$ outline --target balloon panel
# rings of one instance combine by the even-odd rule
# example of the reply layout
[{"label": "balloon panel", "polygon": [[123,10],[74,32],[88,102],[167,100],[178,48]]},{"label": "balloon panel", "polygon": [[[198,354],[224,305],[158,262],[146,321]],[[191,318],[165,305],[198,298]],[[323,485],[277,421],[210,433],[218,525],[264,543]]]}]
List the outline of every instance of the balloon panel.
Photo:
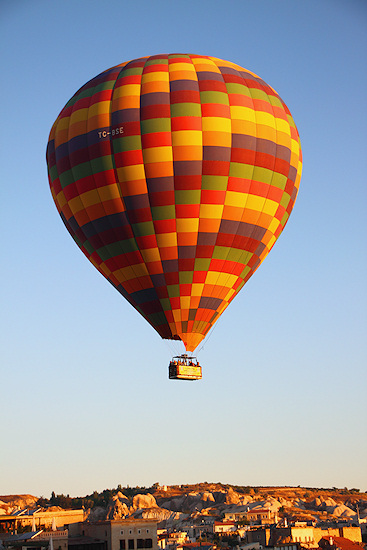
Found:
[{"label": "balloon panel", "polygon": [[121,64],[102,73],[82,87],[64,107],[51,130],[47,152],[50,187],[58,210],[67,228],[87,258],[145,318],[163,338],[182,339],[188,351],[193,351],[269,252],[286,224],[296,198],[301,175],[302,157],[298,132],[288,109],[277,93],[255,74],[227,61],[198,55],[173,54],[147,57]]}]

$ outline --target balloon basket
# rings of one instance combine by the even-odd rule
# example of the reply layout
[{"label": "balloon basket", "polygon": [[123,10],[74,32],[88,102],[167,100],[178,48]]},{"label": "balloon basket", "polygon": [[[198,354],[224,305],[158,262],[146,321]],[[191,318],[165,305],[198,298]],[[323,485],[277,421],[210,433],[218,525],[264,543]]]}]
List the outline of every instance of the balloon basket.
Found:
[{"label": "balloon basket", "polygon": [[189,356],[186,354],[181,355],[173,357],[169,365],[169,379],[176,380],[200,380],[202,377],[202,369],[199,363],[195,357]]}]

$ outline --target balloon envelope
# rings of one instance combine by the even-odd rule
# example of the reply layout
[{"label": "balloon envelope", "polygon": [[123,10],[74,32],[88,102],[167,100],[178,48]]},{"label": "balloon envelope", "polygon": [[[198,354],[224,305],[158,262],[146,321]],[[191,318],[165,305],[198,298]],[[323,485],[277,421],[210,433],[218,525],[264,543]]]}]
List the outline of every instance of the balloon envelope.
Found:
[{"label": "balloon envelope", "polygon": [[182,340],[188,351],[193,351],[269,252],[286,224],[293,207],[300,181],[302,160],[299,136],[290,112],[277,93],[255,74],[233,63],[200,55],[172,54],[139,58],[111,68],[86,83],[65,106],[52,127],[47,150],[47,162],[52,195],[65,225],[87,258],[145,318],[163,338]]}]

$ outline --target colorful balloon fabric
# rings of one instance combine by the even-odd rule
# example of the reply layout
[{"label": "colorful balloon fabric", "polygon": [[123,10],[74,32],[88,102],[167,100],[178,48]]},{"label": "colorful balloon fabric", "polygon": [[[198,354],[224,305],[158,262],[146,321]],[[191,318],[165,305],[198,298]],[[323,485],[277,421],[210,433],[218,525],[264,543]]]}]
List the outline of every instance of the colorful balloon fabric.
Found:
[{"label": "colorful balloon fabric", "polygon": [[295,201],[301,176],[302,158],[299,135],[289,110],[276,92],[255,74],[231,62],[201,55],[171,54],[140,58],[115,66],[92,79],[79,90],[65,106],[52,127],[47,150],[49,180],[54,201],[67,229],[88,259],[145,318],[163,338],[182,340],[189,352],[196,348],[222,313],[268,254],[287,222]]}]

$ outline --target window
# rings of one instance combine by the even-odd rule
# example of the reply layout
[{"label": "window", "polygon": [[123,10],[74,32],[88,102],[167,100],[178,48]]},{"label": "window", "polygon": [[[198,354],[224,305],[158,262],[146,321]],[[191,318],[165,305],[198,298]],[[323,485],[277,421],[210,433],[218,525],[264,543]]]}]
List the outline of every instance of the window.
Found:
[{"label": "window", "polygon": [[122,539],[120,539],[120,550],[125,550],[126,546],[126,541]]},{"label": "window", "polygon": [[146,540],[145,538],[145,548],[152,548],[153,544],[152,546],[152,540],[151,538],[147,538]]},{"label": "window", "polygon": [[141,529],[138,529],[138,534],[141,534]]},{"label": "window", "polygon": [[141,549],[145,547],[144,544],[144,540],[142,539],[137,539],[137,549]]},{"label": "window", "polygon": [[120,534],[121,533],[122,536],[124,534],[124,530],[121,530]]},{"label": "window", "polygon": [[149,533],[149,529],[147,529],[146,532]]},{"label": "window", "polygon": [[128,549],[130,550],[134,550],[134,539],[129,539],[128,542]]},{"label": "window", "polygon": [[130,528],[129,532],[130,536],[132,534],[132,530]]}]

